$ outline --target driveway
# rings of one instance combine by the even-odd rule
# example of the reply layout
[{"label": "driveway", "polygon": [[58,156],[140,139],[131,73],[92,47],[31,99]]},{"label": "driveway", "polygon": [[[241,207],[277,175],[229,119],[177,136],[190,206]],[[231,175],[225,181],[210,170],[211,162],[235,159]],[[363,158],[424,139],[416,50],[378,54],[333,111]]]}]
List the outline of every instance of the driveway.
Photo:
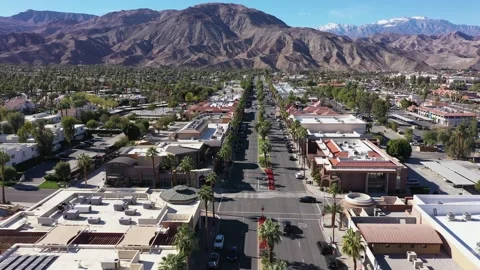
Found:
[{"label": "driveway", "polygon": [[49,160],[41,163],[26,171],[25,174],[25,181],[22,182],[23,186],[24,185],[38,186],[45,181],[44,177],[48,171],[52,170],[57,163],[58,162]]},{"label": "driveway", "polygon": [[[9,187],[5,189],[5,192],[6,200],[11,202],[13,203],[17,203],[21,204],[23,203],[32,204],[40,201],[56,191],[55,189],[47,189],[27,191],[23,190],[18,190],[14,188]],[[4,200],[0,191],[0,201]]]}]

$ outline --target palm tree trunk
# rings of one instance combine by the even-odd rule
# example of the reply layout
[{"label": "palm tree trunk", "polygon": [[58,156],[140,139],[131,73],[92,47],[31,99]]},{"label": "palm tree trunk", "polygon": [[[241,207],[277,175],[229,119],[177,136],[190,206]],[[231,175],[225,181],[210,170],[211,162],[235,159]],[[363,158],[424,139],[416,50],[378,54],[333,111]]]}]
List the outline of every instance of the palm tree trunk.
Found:
[{"label": "palm tree trunk", "polygon": [[269,244],[269,262],[272,263],[273,263],[273,249],[274,249],[273,245],[270,246]]},{"label": "palm tree trunk", "polygon": [[265,167],[268,167],[267,156],[265,151],[264,153],[264,163]]},{"label": "palm tree trunk", "polygon": [[357,268],[357,262],[355,257],[352,257],[353,261],[354,268],[352,269],[356,270]]},{"label": "palm tree trunk", "polygon": [[173,169],[170,170],[171,176],[171,188],[175,187],[174,186],[174,176]]},{"label": "palm tree trunk", "polygon": [[212,201],[212,206],[213,222],[214,227],[215,225],[215,217],[216,219],[215,212],[215,196]]},{"label": "palm tree trunk", "polygon": [[153,187],[155,190],[156,184],[156,173],[155,168],[154,157],[152,157],[152,163],[153,179]]},{"label": "palm tree trunk", "polygon": [[5,183],[3,175],[2,177],[2,204],[7,204],[5,196]]},{"label": "palm tree trunk", "polygon": [[85,188],[87,188],[88,187],[87,182],[87,168],[85,165],[84,169],[84,173],[85,183]]}]

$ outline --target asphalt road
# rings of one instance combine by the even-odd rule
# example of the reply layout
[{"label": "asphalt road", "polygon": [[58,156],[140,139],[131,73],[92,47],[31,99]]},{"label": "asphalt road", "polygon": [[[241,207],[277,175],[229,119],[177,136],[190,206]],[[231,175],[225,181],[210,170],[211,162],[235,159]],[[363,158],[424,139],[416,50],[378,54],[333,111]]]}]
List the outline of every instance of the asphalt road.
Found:
[{"label": "asphalt road", "polygon": [[[221,218],[218,228],[218,233],[224,234],[225,238],[224,250],[220,251],[221,258],[220,269],[258,269],[259,260],[258,251],[258,225],[257,220],[262,214],[279,222],[290,220],[294,226],[294,234],[282,237],[281,243],[275,247],[276,258],[287,261],[290,269],[327,269],[324,257],[320,255],[316,242],[324,239],[320,228],[321,204],[305,204],[297,202],[299,197],[307,195],[302,181],[295,179],[294,173],[299,169],[294,161],[290,161],[286,146],[282,141],[283,136],[275,120],[271,119],[275,123],[270,135],[273,149],[272,154],[273,169],[275,177],[276,190],[272,191],[268,190],[265,181],[257,180],[257,176],[263,176],[263,171],[257,166],[258,158],[257,144],[258,136],[254,128],[256,121],[255,112],[247,113],[245,124],[247,125],[246,138],[240,140],[240,150],[235,153],[235,161],[228,181],[224,188],[217,190],[218,203],[216,205],[217,215]],[[226,258],[230,246],[236,246],[240,252],[238,261],[234,263],[228,262]]]},{"label": "asphalt road", "polygon": [[[18,190],[13,188],[7,187],[5,191],[6,200],[9,201],[13,203],[35,203],[45,198],[49,195],[56,191],[55,189],[44,189],[32,191],[28,191]],[[1,201],[3,197],[0,191],[0,201]]]}]

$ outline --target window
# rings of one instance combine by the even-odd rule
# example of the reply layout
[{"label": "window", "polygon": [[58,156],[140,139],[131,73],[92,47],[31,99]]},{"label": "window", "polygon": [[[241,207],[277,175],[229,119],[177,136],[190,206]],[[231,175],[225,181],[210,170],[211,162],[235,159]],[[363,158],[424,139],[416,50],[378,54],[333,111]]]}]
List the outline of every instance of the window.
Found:
[{"label": "window", "polygon": [[416,245],[412,244],[411,243],[410,248],[414,248],[415,246]]},{"label": "window", "polygon": [[15,156],[14,154],[12,155],[11,156],[12,159],[16,157]]},{"label": "window", "polygon": [[402,245],[400,244],[399,243],[398,248],[402,248]]},{"label": "window", "polygon": [[388,244],[386,244],[385,247],[388,248],[391,246]]},{"label": "window", "polygon": [[424,245],[421,247],[426,248],[427,248],[427,245]]}]

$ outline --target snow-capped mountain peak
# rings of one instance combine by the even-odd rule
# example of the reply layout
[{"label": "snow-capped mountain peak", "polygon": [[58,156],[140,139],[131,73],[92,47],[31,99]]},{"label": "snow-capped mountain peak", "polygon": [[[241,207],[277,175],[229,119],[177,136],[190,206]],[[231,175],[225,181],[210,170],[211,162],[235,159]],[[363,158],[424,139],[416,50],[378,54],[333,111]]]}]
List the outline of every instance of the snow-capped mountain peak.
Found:
[{"label": "snow-capped mountain peak", "polygon": [[416,16],[412,17],[401,17],[389,19],[383,19],[371,24],[359,25],[335,24],[329,24],[319,27],[319,30],[333,33],[333,34],[349,36],[353,38],[364,37],[385,33],[389,33],[409,35],[417,35],[421,34],[426,35],[440,35],[455,32],[461,32],[471,36],[480,36],[480,26],[457,25],[445,20],[437,19],[431,19],[424,16]]}]

